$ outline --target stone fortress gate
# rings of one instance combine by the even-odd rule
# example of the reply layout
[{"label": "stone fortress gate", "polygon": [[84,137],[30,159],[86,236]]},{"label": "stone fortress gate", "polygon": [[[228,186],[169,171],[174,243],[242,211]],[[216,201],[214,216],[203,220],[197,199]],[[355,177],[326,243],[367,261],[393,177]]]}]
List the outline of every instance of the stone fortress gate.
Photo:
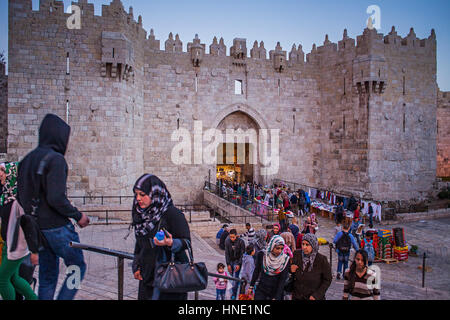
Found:
[{"label": "stone fortress gate", "polygon": [[[39,11],[32,11],[32,0],[9,0],[9,62],[7,111],[7,157],[19,160],[36,146],[38,126],[46,113],[55,113],[70,124],[72,131],[67,157],[70,171],[68,194],[73,195],[131,195],[134,182],[144,172],[156,174],[166,183],[177,203],[197,203],[202,200],[202,188],[209,172],[213,183],[224,167],[216,163],[204,163],[204,155],[195,153],[200,143],[202,151],[210,142],[203,133],[216,128],[225,135],[227,129],[255,130],[258,142],[223,141],[214,148],[216,158],[231,159],[231,166],[241,181],[252,180],[268,184],[276,178],[380,201],[421,201],[429,197],[436,179],[437,102],[438,90],[436,79],[436,36],[433,29],[428,38],[419,39],[412,28],[406,37],[399,36],[394,27],[386,36],[368,28],[355,39],[349,37],[345,29],[339,43],[332,43],[326,35],[322,45],[314,46],[306,56],[301,45],[293,45],[288,53],[279,43],[272,49],[265,49],[263,41],[256,41],[248,47],[246,39],[236,38],[228,50],[223,39],[214,38],[208,49],[197,34],[185,51],[178,35],[169,34],[161,49],[161,42],[143,29],[141,15],[136,22],[132,7],[126,12],[120,0],[102,6],[102,16],[94,16],[94,6],[85,0],[72,3],[80,8],[81,29],[68,29],[67,22],[71,15],[64,12],[63,1],[40,0]],[[252,152],[259,151],[262,130],[267,130],[267,154],[272,156],[272,163],[257,162],[238,166],[230,150],[243,149],[247,162]],[[183,139],[172,138],[183,129],[190,133],[191,154],[183,154],[183,163],[173,163],[173,152]],[[270,147],[279,141],[279,162],[277,167]]]}]

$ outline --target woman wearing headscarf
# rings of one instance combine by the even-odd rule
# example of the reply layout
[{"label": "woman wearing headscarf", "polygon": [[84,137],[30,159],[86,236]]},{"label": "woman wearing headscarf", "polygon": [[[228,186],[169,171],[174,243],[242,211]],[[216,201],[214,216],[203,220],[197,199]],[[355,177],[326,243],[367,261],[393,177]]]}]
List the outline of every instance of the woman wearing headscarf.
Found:
[{"label": "woman wearing headscarf", "polygon": [[[37,300],[37,297],[27,281],[19,276],[19,272],[20,266],[25,257],[30,253],[28,249],[27,242],[21,229],[18,234],[15,248],[12,250],[11,244],[14,243],[15,225],[19,223],[16,216],[11,214],[16,208],[18,204],[16,200],[17,192],[17,163],[5,163],[0,165],[0,179],[2,187],[2,193],[0,197],[0,215],[2,224],[1,227],[1,236],[6,242],[3,247],[2,253],[2,262],[0,266],[0,296],[5,300],[15,300],[16,296],[16,292],[24,296],[26,300]],[[37,264],[38,257],[36,252],[32,254],[32,263]]]},{"label": "woman wearing headscarf", "polygon": [[254,245],[255,251],[255,260],[256,258],[256,257],[260,251],[265,251],[267,246],[267,245],[266,241],[267,233],[264,229],[260,229],[256,231],[255,236],[251,243]]},{"label": "woman wearing headscarf", "polygon": [[269,232],[267,238],[266,237],[266,242],[269,243],[273,236],[276,235],[280,235],[281,231],[280,230],[281,228],[279,223],[274,223],[273,225],[273,229]]},{"label": "woman wearing headscarf", "polygon": [[260,251],[256,259],[255,267],[248,291],[248,295],[252,292],[256,282],[259,277],[259,282],[256,287],[254,299],[257,300],[282,300],[285,283],[289,275],[289,261],[290,257],[284,253],[285,242],[281,236],[275,235],[271,239],[267,248],[265,251]]},{"label": "woman wearing headscarf", "polygon": [[292,262],[291,271],[294,275],[294,288],[292,298],[292,300],[325,300],[325,294],[332,281],[330,266],[325,256],[319,253],[319,246],[317,238],[314,234],[309,233],[304,235],[302,242],[302,251],[298,250],[294,253],[293,264]]},{"label": "woman wearing headscarf", "polygon": [[[140,279],[138,300],[187,300],[187,293],[168,293],[160,292],[158,288],[154,287],[154,277],[156,268],[162,263],[169,261],[172,254],[175,254],[175,262],[188,262],[188,258],[185,252],[190,241],[190,232],[188,224],[183,213],[174,206],[171,196],[165,185],[158,177],[149,174],[145,174],[136,181],[133,189],[135,196],[132,211],[132,226],[134,229],[136,241],[133,264],[133,271],[135,279]],[[162,229],[165,229],[168,233],[161,242],[154,236]]]},{"label": "woman wearing headscarf", "polygon": [[281,234],[281,236],[285,242],[285,247],[284,252],[290,256],[290,258],[293,258],[293,252],[295,252],[296,248],[296,243],[295,239],[293,235],[290,231],[286,231]]}]

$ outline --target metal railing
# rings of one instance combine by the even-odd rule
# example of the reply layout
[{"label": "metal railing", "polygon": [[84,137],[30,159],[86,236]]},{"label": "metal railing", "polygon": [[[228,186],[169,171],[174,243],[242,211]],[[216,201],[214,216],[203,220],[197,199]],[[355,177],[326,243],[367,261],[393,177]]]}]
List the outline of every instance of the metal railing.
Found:
[{"label": "metal railing", "polygon": [[101,205],[104,205],[105,199],[108,200],[117,199],[119,200],[119,204],[122,204],[122,199],[131,199],[135,197],[133,196],[103,196],[105,195],[97,196],[93,196],[87,195],[89,196],[68,196],[69,199],[82,199],[83,201],[83,205],[86,205],[86,200],[90,200],[101,199]]},{"label": "metal railing", "polygon": [[[118,261],[118,271],[117,275],[118,279],[118,300],[123,300],[124,284],[124,259],[133,260],[135,255],[125,252],[91,245],[83,244],[75,242],[69,242],[70,247],[97,253],[110,256],[117,257]],[[211,277],[221,278],[233,281],[244,282],[244,280],[238,278],[216,274],[208,272],[208,276]],[[194,299],[198,301],[198,292],[196,291],[194,295]]]},{"label": "metal railing", "polygon": [[[192,213],[198,211],[208,211],[208,209],[205,205],[201,204],[175,204],[175,208],[176,207],[182,211],[183,213],[188,214],[188,222],[191,223],[192,221]],[[110,213],[121,212],[127,212],[131,214],[131,210],[132,209],[102,209],[98,210],[82,210],[82,212],[87,214],[92,213],[104,213],[105,217],[105,221],[106,225],[109,225],[110,215]],[[131,219],[131,215],[130,216],[130,221]]]},{"label": "metal railing", "polygon": [[[205,181],[204,189],[218,196],[223,199],[228,201],[252,213],[256,217],[260,217],[262,222],[263,218],[268,221],[274,221],[274,217],[278,216],[274,212],[272,206],[265,205],[264,203],[256,201],[254,197],[249,197],[244,194],[246,193],[240,194],[234,191],[229,191],[223,192],[218,186],[207,181]],[[235,216],[229,217],[244,217],[246,216]]]},{"label": "metal railing", "polygon": [[[132,210],[114,210],[107,209],[103,210],[83,210],[82,212],[88,215],[89,217],[89,213],[104,213],[105,215],[105,224],[108,225],[109,225],[109,221],[110,219],[109,214],[115,212],[129,212]],[[132,219],[128,220],[131,221],[131,220]],[[130,217],[131,219],[131,214]]]},{"label": "metal railing", "polygon": [[232,215],[228,212],[220,214],[216,211],[218,209],[214,208],[211,208],[213,212],[212,217],[213,221],[220,220],[218,217],[220,217],[230,222],[236,218],[238,219],[242,219],[245,221],[239,221],[239,223],[243,223],[245,224],[248,222],[253,222],[256,220],[254,219],[259,219],[261,223],[262,224],[269,221],[269,222],[278,221],[277,215],[274,214],[263,217],[264,216],[243,215]]}]

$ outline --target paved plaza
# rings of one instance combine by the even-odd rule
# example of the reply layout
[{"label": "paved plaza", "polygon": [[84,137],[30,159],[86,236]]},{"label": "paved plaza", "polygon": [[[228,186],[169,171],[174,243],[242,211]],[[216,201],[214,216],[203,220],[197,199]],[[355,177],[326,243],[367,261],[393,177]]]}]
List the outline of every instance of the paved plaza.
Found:
[{"label": "paved plaza", "polygon": [[[403,227],[405,231],[407,242],[419,246],[419,257],[410,257],[408,261],[391,264],[380,263],[376,264],[381,270],[381,298],[389,300],[450,300],[450,264],[448,235],[450,231],[450,218],[437,220],[430,220],[406,223],[399,225],[390,225],[386,228]],[[84,252],[88,267],[86,276],[76,297],[77,300],[112,300],[117,299],[118,285],[117,267],[118,263],[116,258],[90,252]],[[134,233],[130,234],[128,238],[124,239],[128,232],[128,224],[114,224],[112,225],[91,225],[84,229],[78,229],[81,243],[99,246],[132,253],[134,248]],[[225,262],[223,251],[218,248],[214,238],[201,238],[193,232],[192,236],[195,260],[205,262],[210,272],[214,272],[218,262]],[[137,298],[138,281],[134,280],[131,269],[131,261],[126,260],[125,264],[124,287],[124,299],[132,300]],[[338,300],[342,298],[343,280],[336,280],[337,254],[332,252],[332,265],[334,279],[325,297],[329,300]],[[334,223],[327,218],[319,217],[319,230],[317,235],[328,240],[332,240]],[[199,300],[215,300],[215,287],[211,277],[207,289],[199,293]],[[422,272],[418,268],[422,263],[422,254],[425,250],[429,257],[426,261],[427,266],[431,267],[431,271],[426,273],[425,288],[422,288]],[[326,245],[320,247],[320,252],[329,258],[330,248]],[[61,263],[60,284],[66,267]],[[189,293],[189,300],[194,299],[194,293]]]}]

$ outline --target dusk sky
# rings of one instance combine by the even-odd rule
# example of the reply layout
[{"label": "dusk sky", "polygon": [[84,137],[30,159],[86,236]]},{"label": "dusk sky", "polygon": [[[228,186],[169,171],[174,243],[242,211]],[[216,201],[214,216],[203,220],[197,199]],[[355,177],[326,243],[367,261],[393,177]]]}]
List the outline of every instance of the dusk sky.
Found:
[{"label": "dusk sky", "polygon": [[[446,0],[404,0],[388,1],[344,0],[340,1],[330,0],[313,1],[287,0],[272,1],[264,0],[136,0],[122,0],[125,10],[133,7],[135,20],[142,14],[144,28],[149,33],[152,27],[157,39],[161,40],[161,49],[170,32],[178,33],[183,44],[183,50],[186,51],[187,43],[192,41],[196,33],[208,49],[214,36],[224,38],[228,54],[233,38],[246,38],[248,50],[252,47],[255,40],[264,41],[267,52],[275,48],[278,40],[285,51],[289,52],[293,44],[301,44],[305,53],[309,53],[314,42],[318,46],[322,45],[327,33],[331,42],[337,43],[342,37],[344,28],[348,30],[348,35],[354,39],[363,32],[369,15],[366,11],[370,5],[377,5],[381,12],[379,33],[388,34],[394,25],[399,35],[403,37],[407,36],[412,26],[418,38],[427,38],[434,27],[437,38],[437,80],[441,91],[450,91],[450,20],[448,16],[450,9],[450,1]],[[8,0],[0,0],[0,51],[8,52]],[[110,0],[89,0],[95,7],[95,15],[101,15],[101,4],[110,4]],[[33,0],[33,9],[38,10],[39,0]],[[64,2],[66,8],[73,2],[66,0]]]}]

